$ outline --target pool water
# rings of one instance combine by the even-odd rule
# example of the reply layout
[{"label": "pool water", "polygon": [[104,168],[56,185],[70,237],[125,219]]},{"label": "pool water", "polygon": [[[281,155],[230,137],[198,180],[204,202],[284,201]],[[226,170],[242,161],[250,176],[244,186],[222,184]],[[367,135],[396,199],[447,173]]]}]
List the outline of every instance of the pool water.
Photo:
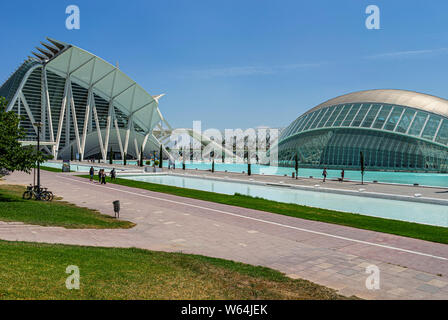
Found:
[{"label": "pool water", "polygon": [[[389,172],[373,171],[366,171],[364,175],[364,181],[368,182],[377,181],[381,183],[391,183],[412,185],[416,183],[422,186],[444,187],[448,188],[448,174],[436,173]],[[279,167],[251,164],[251,170],[252,174],[276,175],[286,175],[290,176],[295,170],[289,167]],[[215,171],[224,171],[240,173],[247,172],[247,164],[237,163],[223,163],[215,162]],[[299,168],[299,177],[307,177],[322,178],[322,170],[318,169],[303,168]],[[186,162],[186,169],[199,170],[211,170],[212,164],[209,162]],[[356,181],[361,181],[361,173],[358,171],[347,170],[345,173],[345,179]],[[327,170],[327,179],[336,179],[340,177],[340,170]],[[72,170],[77,171],[88,172],[89,165],[75,165],[71,164]],[[61,162],[45,162],[44,166],[54,166],[61,169]],[[135,165],[138,163],[134,160],[128,160],[127,165]],[[182,162],[176,162],[176,169],[182,169]],[[114,164],[122,164],[122,160],[115,160]],[[101,164],[96,163],[92,166],[100,168]],[[168,168],[168,162],[164,161],[163,166]],[[81,168],[79,170],[73,168]]]},{"label": "pool water", "polygon": [[360,214],[371,216],[438,226],[448,227],[448,206],[432,204],[373,198],[357,196],[334,194],[326,192],[321,192],[300,190],[291,188],[249,184],[249,183],[219,181],[217,180],[192,177],[187,177],[175,175],[133,175],[131,176],[120,176],[123,178],[133,180],[167,185],[198,190],[213,192],[232,195],[238,193],[254,197],[261,197],[270,200],[287,203],[292,203],[320,208]]},{"label": "pool water", "polygon": [[[392,183],[412,185],[416,183],[422,186],[448,187],[448,174],[432,173],[393,172],[370,171],[366,171],[364,175],[364,181],[369,182],[376,181],[384,183]],[[279,167],[251,164],[251,170],[252,174],[276,175],[286,175],[290,176],[295,170],[290,167]],[[238,163],[234,164],[215,163],[215,171],[242,172],[247,172],[248,168],[247,164]],[[319,179],[323,178],[321,169],[299,168],[298,177],[308,177],[312,176]],[[196,162],[194,163],[186,163],[186,169],[211,170],[212,163]],[[361,181],[361,175],[360,171],[346,170],[344,178],[350,180],[357,181]],[[327,169],[327,179],[335,179],[340,178],[341,171]],[[176,163],[176,169],[182,168],[182,163]],[[168,166],[164,162],[164,167]]]},{"label": "pool water", "polygon": [[[287,203],[293,203],[308,206],[385,218],[439,226],[448,227],[448,206],[422,203],[364,197],[294,189],[286,187],[279,187],[222,181],[193,177],[187,177],[175,175],[134,175],[120,177],[124,178],[139,181],[161,184],[232,195],[238,193],[250,196],[264,198],[270,200]],[[233,172],[244,167],[244,164],[215,164],[215,171],[219,168]],[[88,172],[91,165],[79,165],[71,164],[71,171]],[[190,169],[207,170],[207,164],[189,164]],[[44,166],[56,168],[61,168],[62,162],[44,162]],[[261,173],[272,174],[265,166],[258,166]],[[92,164],[97,171],[102,164]],[[315,169],[302,169],[302,171],[315,172]],[[291,172],[291,168],[277,168],[283,170]],[[228,170],[230,165],[235,171]],[[108,173],[111,169],[104,168]],[[424,175],[435,175],[433,174],[420,174]]]}]

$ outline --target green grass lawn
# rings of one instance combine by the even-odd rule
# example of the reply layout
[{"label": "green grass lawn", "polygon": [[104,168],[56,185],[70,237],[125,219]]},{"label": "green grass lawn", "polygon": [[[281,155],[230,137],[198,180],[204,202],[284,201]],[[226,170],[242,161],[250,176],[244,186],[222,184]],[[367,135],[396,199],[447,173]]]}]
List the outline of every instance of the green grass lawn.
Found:
[{"label": "green grass lawn", "polygon": [[49,167],[45,166],[40,166],[41,171],[42,170],[54,172],[62,172],[62,169],[58,168]]},{"label": "green grass lawn", "polygon": [[67,228],[130,228],[134,226],[133,222],[119,220],[107,215],[100,214],[98,211],[86,208],[78,207],[64,201],[60,201],[56,199],[50,202],[31,200],[23,200],[22,195],[26,187],[14,185],[2,185],[0,187],[0,221],[14,221],[46,226],[59,226]]},{"label": "green grass lawn", "polygon": [[[333,290],[305,280],[293,280],[279,272],[268,268],[201,256],[176,253],[155,252],[146,250],[74,246],[0,241],[0,299],[345,299]],[[80,271],[80,290],[68,290],[65,285],[66,278],[70,275],[64,272],[69,265],[77,265]]]},{"label": "green grass lawn", "polygon": [[[364,215],[341,212],[292,204],[278,202],[236,194],[234,195],[228,195],[203,191],[150,183],[117,178],[113,183],[126,186],[191,198],[264,211],[305,219],[325,222],[358,228],[403,236],[448,244],[448,228],[420,224],[374,217]],[[87,174],[80,177],[88,178]],[[411,201],[408,205],[412,206]]]}]

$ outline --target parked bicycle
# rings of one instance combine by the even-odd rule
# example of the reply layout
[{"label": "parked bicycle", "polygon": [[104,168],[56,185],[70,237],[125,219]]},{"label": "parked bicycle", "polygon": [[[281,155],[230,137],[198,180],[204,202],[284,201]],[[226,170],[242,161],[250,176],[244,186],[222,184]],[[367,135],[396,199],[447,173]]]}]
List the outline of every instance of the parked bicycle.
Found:
[{"label": "parked bicycle", "polygon": [[54,197],[53,193],[46,188],[40,187],[42,188],[38,188],[38,186],[35,186],[29,185],[26,190],[23,194],[23,199],[29,200],[33,198],[33,197],[37,200],[52,201]]}]

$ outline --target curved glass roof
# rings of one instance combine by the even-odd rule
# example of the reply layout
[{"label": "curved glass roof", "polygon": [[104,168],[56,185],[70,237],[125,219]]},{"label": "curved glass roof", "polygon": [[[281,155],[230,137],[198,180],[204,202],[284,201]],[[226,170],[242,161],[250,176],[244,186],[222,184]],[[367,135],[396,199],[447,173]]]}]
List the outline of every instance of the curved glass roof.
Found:
[{"label": "curved glass roof", "polygon": [[151,131],[157,123],[164,119],[158,108],[157,97],[155,98],[147,92],[139,85],[119,69],[93,54],[75,46],[63,43],[52,39],[48,39],[53,43],[65,47],[62,51],[47,61],[45,61],[47,69],[65,78],[69,75],[72,81],[87,89],[91,87],[94,93],[98,95],[107,101],[112,101],[114,105],[120,109],[125,115],[132,115],[133,120],[142,128],[146,131]]},{"label": "curved glass roof", "polygon": [[312,109],[298,118],[287,127],[282,133],[279,140],[280,142],[292,136],[308,131],[329,128],[355,128],[370,129],[386,131],[418,138],[444,145],[448,145],[448,118],[425,110],[425,108],[416,108],[403,105],[386,103],[358,102],[347,102],[333,105],[324,104]]},{"label": "curved glass roof", "polygon": [[14,95],[27,72],[34,66],[40,64],[40,62],[34,59],[26,59],[23,63],[5,82],[0,88],[0,96],[5,97],[8,102],[11,101]]},{"label": "curved glass roof", "polygon": [[390,89],[378,89],[376,90],[370,90],[360,91],[339,96],[323,103],[308,111],[307,113],[326,107],[338,104],[349,103],[369,102],[374,103],[380,103],[405,106],[437,114],[448,118],[448,100],[434,96],[413,91]]}]

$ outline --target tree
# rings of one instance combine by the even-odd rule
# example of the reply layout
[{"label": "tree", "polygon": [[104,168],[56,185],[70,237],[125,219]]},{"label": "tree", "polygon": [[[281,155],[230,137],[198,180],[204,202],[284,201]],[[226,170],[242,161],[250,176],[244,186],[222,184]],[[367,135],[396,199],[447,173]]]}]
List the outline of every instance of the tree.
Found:
[{"label": "tree", "polygon": [[143,160],[143,144],[140,151],[140,165],[139,163],[140,167],[143,167],[143,163],[144,165]]},{"label": "tree", "polygon": [[163,148],[161,143],[160,145],[159,160],[159,168],[163,168]]},{"label": "tree", "polygon": [[299,168],[298,161],[298,155],[296,151],[295,158],[295,167],[296,179],[298,179],[298,172]]},{"label": "tree", "polygon": [[111,146],[109,154],[109,164],[113,164],[113,151]]},{"label": "tree", "polygon": [[11,171],[22,171],[30,173],[32,168],[35,166],[36,162],[41,163],[48,159],[42,152],[37,152],[35,146],[22,146],[19,141],[24,138],[26,134],[23,128],[19,128],[19,123],[22,119],[13,111],[6,112],[7,103],[5,97],[0,97],[0,169]]},{"label": "tree", "polygon": [[362,181],[362,185],[363,183],[363,178],[365,169],[364,164],[364,156],[362,151],[360,151],[360,163],[361,169]]}]

